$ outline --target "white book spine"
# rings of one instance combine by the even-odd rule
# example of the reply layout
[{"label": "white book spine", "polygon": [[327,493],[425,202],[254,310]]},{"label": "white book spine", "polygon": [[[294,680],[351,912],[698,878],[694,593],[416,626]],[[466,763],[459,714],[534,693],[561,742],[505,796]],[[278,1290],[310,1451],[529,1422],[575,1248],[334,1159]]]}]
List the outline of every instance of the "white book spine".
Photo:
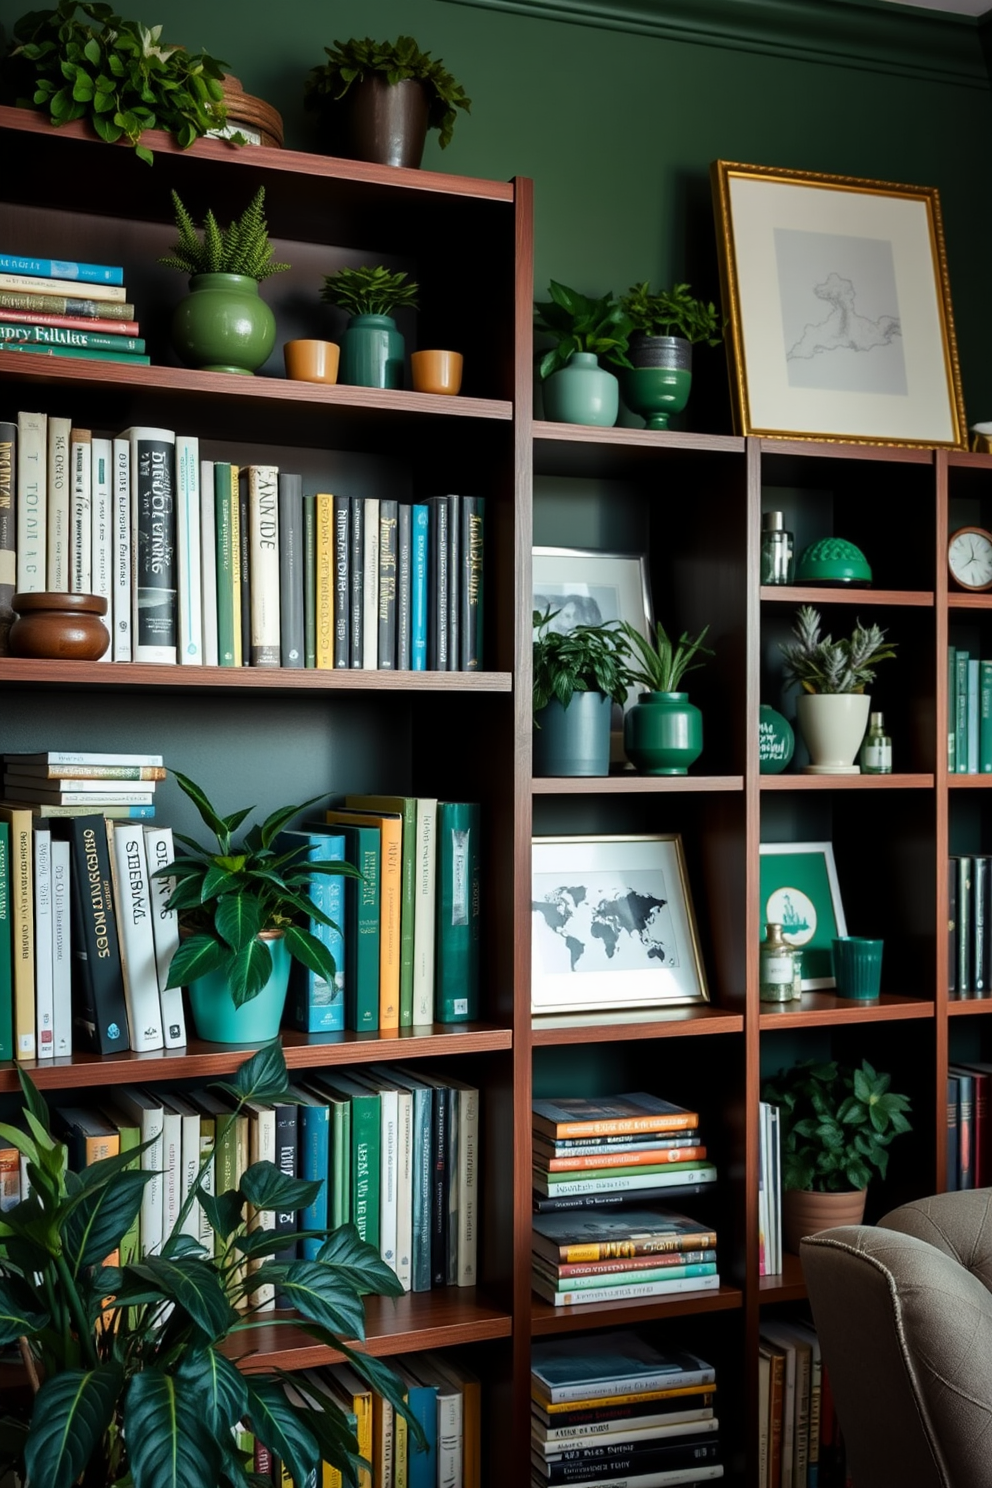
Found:
[{"label": "white book spine", "polygon": [[130,478],[130,440],[120,437],[113,440],[112,599],[113,634],[112,659],[116,662],[130,662],[132,658],[131,507]]},{"label": "white book spine", "polygon": [[462,1396],[460,1391],[444,1392],[439,1390],[437,1404],[437,1488],[462,1488]]},{"label": "white book spine", "polygon": [[90,593],[92,580],[92,436],[89,430],[73,428],[70,435],[71,490],[70,495],[70,539],[71,591],[78,593]]},{"label": "white book spine", "polygon": [[167,1108],[163,1111],[163,1150],[162,1245],[167,1241],[173,1232],[181,1203],[182,1183],[182,1117],[176,1112]]},{"label": "white book spine", "polygon": [[130,442],[132,626],[133,630],[132,650],[135,663],[177,664],[177,626],[175,480],[175,431],[138,425],[127,431]]},{"label": "white book spine", "polygon": [[759,1102],[758,1218],[759,1238],[759,1275],[771,1274],[771,1242],[768,1201],[769,1166],[768,1142],[770,1125],[769,1106],[764,1102]]},{"label": "white book spine", "polygon": [[159,1253],[163,1238],[163,1108],[152,1099],[133,1097],[125,1090],[119,1094],[118,1098],[138,1124],[142,1146],[141,1162],[144,1171],[152,1172],[153,1176],[143,1187],[139,1222],[141,1256]]},{"label": "white book spine", "polygon": [[772,1245],[772,1264],[776,1275],[783,1270],[781,1201],[780,1109],[772,1104],[770,1108],[769,1151],[769,1172],[770,1178],[768,1186],[770,1226]]},{"label": "white book spine", "polygon": [[171,863],[175,857],[172,827],[147,826],[143,829],[149,874],[158,983],[166,1048],[184,1047],[187,1041],[181,986],[168,987],[168,974],[172,959],[179,945],[178,915],[166,907],[176,881],[169,877],[155,878],[155,871]]},{"label": "white book spine", "polygon": [[216,562],[216,515],[213,461],[200,460],[200,547],[201,569],[201,605],[203,636],[203,660],[205,665],[218,666]]},{"label": "white book spine", "polygon": [[178,580],[178,654],[180,665],[203,665],[200,499],[200,467],[198,438],[194,436],[176,435],[176,505]]},{"label": "white book spine", "polygon": [[54,1014],[51,852],[51,834],[49,830],[36,827],[32,834],[34,855],[35,1000],[36,1036],[37,1058],[42,1059],[54,1058]]},{"label": "white book spine", "polygon": [[682,1292],[705,1290],[718,1290],[720,1285],[719,1274],[685,1278],[646,1283],[637,1283],[600,1289],[590,1288],[575,1291],[559,1290],[552,1293],[550,1288],[539,1288],[539,1294],[552,1301],[555,1306],[578,1305],[661,1296]]},{"label": "white book spine", "polygon": [[456,1282],[458,1286],[475,1286],[477,1279],[477,1265],[479,1094],[477,1089],[456,1089],[457,1117],[457,1217]]},{"label": "white book spine", "polygon": [[[214,1155],[215,1135],[210,1132],[201,1115],[200,1126],[199,1161],[202,1166],[202,1173],[200,1181],[200,1192],[212,1197],[215,1192],[215,1174]],[[197,1202],[193,1209],[197,1216],[198,1226],[196,1237],[209,1255],[213,1252],[215,1240],[214,1234],[202,1205]]]},{"label": "white book spine", "polygon": [[[108,604],[107,617],[102,621],[109,634],[112,630],[113,592],[113,444],[111,440],[95,436],[92,441],[91,516],[91,592],[106,599]],[[112,640],[100,660],[106,662],[113,661]]]},{"label": "white book spine", "polygon": [[44,592],[47,587],[47,414],[18,412],[16,530],[17,556],[17,592]]},{"label": "white book spine", "polygon": [[[258,1106],[249,1108],[249,1165],[262,1161],[277,1162],[275,1108]],[[274,1310],[274,1284],[265,1283],[250,1293],[249,1306],[259,1310]],[[249,1230],[265,1229],[275,1231],[275,1211],[251,1209]],[[249,1263],[249,1275],[273,1256],[268,1253],[253,1258]]]},{"label": "white book spine", "polygon": [[695,1184],[714,1181],[716,1175],[713,1167],[681,1169],[674,1165],[667,1171],[645,1174],[627,1172],[616,1177],[593,1179],[588,1177],[551,1184],[535,1178],[535,1185],[541,1193],[556,1197],[577,1196],[599,1193],[676,1186],[682,1184]]},{"label": "white book spine", "polygon": [[71,419],[50,415],[47,430],[47,584],[51,592],[70,592],[70,441]]},{"label": "white book spine", "polygon": [[52,844],[52,917],[54,1050],[56,1057],[66,1057],[72,1053],[71,955],[70,872],[70,848],[68,842],[55,840]]},{"label": "white book spine", "polygon": [[250,465],[247,472],[248,484],[251,627],[250,665],[264,667],[281,666],[279,560],[278,469],[272,466]]},{"label": "white book spine", "polygon": [[364,498],[363,614],[363,669],[378,669],[378,580],[379,558],[379,498]]},{"label": "white book spine", "polygon": [[132,1049],[141,1052],[162,1048],[164,1043],[155,952],[152,908],[143,832],[140,823],[129,823],[111,828],[122,969]]},{"label": "white book spine", "polygon": [[380,1125],[381,1129],[380,1178],[380,1258],[395,1272],[397,1268],[397,1182],[398,1166],[397,1113],[398,1099],[396,1090],[383,1088],[380,1093]]},{"label": "white book spine", "polygon": [[411,1290],[412,1282],[414,1148],[413,1125],[413,1096],[410,1090],[398,1090],[397,1095],[397,1185],[396,1263],[394,1269],[405,1291]]},{"label": "white book spine", "polygon": [[424,798],[417,801],[417,831],[418,835],[414,909],[413,1025],[418,1026],[432,1025],[434,1013],[435,946],[436,823],[437,800]]},{"label": "white book spine", "polygon": [[721,1479],[725,1471],[723,1464],[707,1463],[690,1468],[670,1469],[643,1474],[616,1476],[582,1481],[582,1488],[670,1488],[674,1488],[678,1485],[691,1485]]}]

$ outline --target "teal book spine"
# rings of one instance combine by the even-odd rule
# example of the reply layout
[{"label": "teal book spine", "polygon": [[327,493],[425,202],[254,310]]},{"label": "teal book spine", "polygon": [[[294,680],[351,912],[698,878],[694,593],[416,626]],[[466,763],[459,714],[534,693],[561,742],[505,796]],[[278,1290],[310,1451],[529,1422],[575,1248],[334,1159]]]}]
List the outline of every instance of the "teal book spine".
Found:
[{"label": "teal book spine", "polygon": [[302,499],[303,511],[303,570],[304,592],[304,664],[306,668],[316,668],[316,499],[314,494],[305,494]]},{"label": "teal book spine", "polygon": [[0,1060],[10,1060],[14,1059],[13,1034],[13,974],[11,929],[9,827],[5,821],[0,826]]},{"label": "teal book spine", "polygon": [[980,662],[976,659],[969,659],[968,665],[967,738],[967,774],[979,774],[980,706]]},{"label": "teal book spine", "polygon": [[478,1017],[480,960],[481,857],[480,850],[481,809],[479,803],[439,802],[437,818],[435,978],[435,1018],[442,1023],[470,1021]]},{"label": "teal book spine", "polygon": [[351,1222],[355,1225],[361,1238],[378,1250],[380,1238],[381,1101],[378,1095],[341,1074],[321,1080],[331,1089],[349,1098],[350,1110],[350,1168]]},{"label": "teal book spine", "polygon": [[948,673],[947,696],[948,730],[948,773],[952,774],[956,772],[956,653],[955,647],[948,647]]},{"label": "teal book spine", "polygon": [[968,698],[968,670],[969,652],[957,649],[955,664],[955,688],[956,704],[955,727],[955,773],[967,773],[967,756],[968,722],[967,708]]},{"label": "teal book spine", "polygon": [[358,1032],[378,1031],[379,1025],[380,948],[380,833],[377,827],[353,825],[337,819],[336,812],[328,811],[327,820],[345,837],[345,859],[360,871],[362,878],[345,880],[345,1027]]},{"label": "teal book spine", "polygon": [[352,1221],[351,1190],[351,1107],[349,1101],[339,1100],[332,1107],[332,1148],[330,1180],[331,1192],[330,1222],[332,1229]]},{"label": "teal book spine", "polygon": [[[311,882],[307,896],[316,909],[332,922],[327,925],[313,915],[305,928],[329,950],[335,962],[335,975],[332,984],[320,973],[294,959],[291,969],[287,1007],[291,1026],[300,1031],[311,1033],[338,1032],[345,1028],[346,955],[343,931],[345,920],[345,878],[339,875],[322,873]],[[307,843],[307,860],[313,862],[344,862],[346,841],[339,832],[314,828],[299,832],[289,831],[279,835],[280,850],[288,850],[295,845]]]},{"label": "teal book spine", "polygon": [[979,773],[992,773],[992,661],[982,661],[980,665],[980,721],[979,744]]},{"label": "teal book spine", "polygon": [[[331,1228],[329,1197],[330,1151],[330,1106],[317,1103],[301,1103],[299,1110],[300,1125],[299,1150],[300,1177],[306,1181],[320,1182],[320,1189],[313,1202],[299,1213],[301,1230],[323,1230]],[[303,1260],[315,1260],[324,1241],[317,1236],[300,1241]]]},{"label": "teal book spine", "polygon": [[363,811],[399,814],[401,818],[401,882],[400,939],[399,1027],[413,1026],[415,892],[417,856],[418,799],[410,797],[363,795],[348,795],[345,804]]}]

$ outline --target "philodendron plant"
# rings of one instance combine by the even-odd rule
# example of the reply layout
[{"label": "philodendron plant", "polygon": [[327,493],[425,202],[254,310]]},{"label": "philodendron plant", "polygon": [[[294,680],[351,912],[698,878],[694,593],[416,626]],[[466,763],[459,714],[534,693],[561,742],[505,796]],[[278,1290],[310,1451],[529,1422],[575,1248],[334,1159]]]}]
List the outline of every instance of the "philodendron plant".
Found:
[{"label": "philodendron plant", "polygon": [[601,625],[579,625],[565,633],[550,627],[558,612],[550,608],[533,612],[534,639],[533,646],[533,707],[535,714],[554,700],[567,709],[575,692],[598,692],[622,705],[626,698],[631,679],[628,667],[628,647],[622,628],[612,623]]}]

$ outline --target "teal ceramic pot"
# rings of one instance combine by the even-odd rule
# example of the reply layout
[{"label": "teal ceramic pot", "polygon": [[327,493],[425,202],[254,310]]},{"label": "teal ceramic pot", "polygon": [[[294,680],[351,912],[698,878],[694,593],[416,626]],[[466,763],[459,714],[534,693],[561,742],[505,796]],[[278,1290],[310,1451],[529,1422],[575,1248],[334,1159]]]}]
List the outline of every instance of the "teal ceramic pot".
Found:
[{"label": "teal ceramic pot", "polygon": [[272,958],[273,969],[268,981],[255,998],[239,1007],[235,1005],[224,972],[213,972],[192,982],[189,987],[191,1010],[198,1036],[207,1041],[230,1044],[241,1044],[272,1041],[279,1034],[289,981],[291,958],[282,934],[263,936]]},{"label": "teal ceramic pot", "polygon": [[638,772],[647,775],[684,775],[702,752],[703,744],[702,714],[684,692],[653,692],[642,693],[636,704],[626,712],[624,723],[624,749],[628,758]]},{"label": "teal ceramic pot", "polygon": [[611,699],[599,692],[575,692],[567,709],[554,699],[535,715],[535,727],[533,733],[533,773],[538,776],[605,776],[609,774]]},{"label": "teal ceramic pot", "polygon": [[184,364],[197,369],[252,375],[265,361],[273,349],[276,333],[275,315],[260,295],[258,282],[250,276],[222,273],[194,275],[190,280],[190,294],[175,309],[171,326],[173,346]]},{"label": "teal ceramic pot", "polygon": [[565,368],[551,375],[543,384],[543,399],[545,418],[553,422],[609,427],[615,426],[619,410],[619,384],[616,375],[600,367],[596,355],[590,352],[574,352]]},{"label": "teal ceramic pot", "polygon": [[349,321],[341,342],[341,355],[338,382],[346,385],[399,390],[403,385],[405,342],[391,315],[354,315]]},{"label": "teal ceramic pot", "polygon": [[636,333],[630,337],[628,357],[633,366],[622,370],[622,395],[627,408],[645,419],[646,427],[654,430],[667,429],[670,415],[682,411],[688,401],[692,378],[692,345],[686,338],[671,336],[656,336]]}]

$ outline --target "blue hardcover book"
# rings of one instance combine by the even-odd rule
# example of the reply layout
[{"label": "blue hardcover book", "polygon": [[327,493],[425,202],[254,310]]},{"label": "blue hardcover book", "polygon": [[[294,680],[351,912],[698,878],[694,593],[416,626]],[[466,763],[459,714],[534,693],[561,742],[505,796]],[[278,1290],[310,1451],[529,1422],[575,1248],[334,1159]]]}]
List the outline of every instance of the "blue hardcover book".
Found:
[{"label": "blue hardcover book", "polygon": [[[292,964],[287,1010],[291,1026],[306,1033],[341,1032],[345,1025],[346,954],[343,930],[345,923],[345,878],[336,874],[320,874],[310,885],[309,898],[333,923],[327,926],[314,916],[306,928],[328,948],[335,962],[336,972],[333,984],[295,959]],[[302,831],[288,831],[280,834],[280,845],[285,850],[304,841],[309,843],[308,860],[328,862],[345,860],[345,838],[340,832],[313,827]]]},{"label": "blue hardcover book", "polygon": [[[293,1085],[288,1088],[298,1104],[299,1123],[298,1146],[299,1178],[309,1182],[320,1182],[320,1189],[313,1203],[300,1211],[300,1229],[305,1230],[325,1230],[330,1227],[329,1220],[330,1123],[331,1109],[327,1102],[303,1087]],[[323,1241],[318,1236],[300,1241],[302,1260],[315,1260]]]},{"label": "blue hardcover book", "polygon": [[411,653],[410,665],[412,670],[425,670],[427,665],[427,619],[428,597],[429,513],[426,505],[416,504],[411,507],[411,623],[410,627]]},{"label": "blue hardcover book", "polygon": [[980,704],[980,663],[978,659],[969,659],[968,664],[967,684],[968,688],[967,703],[967,774],[979,774]]},{"label": "blue hardcover book", "polygon": [[392,1361],[393,1366],[403,1382],[410,1412],[423,1430],[427,1445],[425,1450],[419,1450],[412,1433],[408,1433],[407,1488],[437,1488],[437,1385],[421,1384],[402,1359]]},{"label": "blue hardcover book", "polygon": [[0,253],[0,272],[63,280],[72,280],[80,283],[103,284],[119,286],[123,285],[123,268],[119,266],[110,266],[19,255]]}]

